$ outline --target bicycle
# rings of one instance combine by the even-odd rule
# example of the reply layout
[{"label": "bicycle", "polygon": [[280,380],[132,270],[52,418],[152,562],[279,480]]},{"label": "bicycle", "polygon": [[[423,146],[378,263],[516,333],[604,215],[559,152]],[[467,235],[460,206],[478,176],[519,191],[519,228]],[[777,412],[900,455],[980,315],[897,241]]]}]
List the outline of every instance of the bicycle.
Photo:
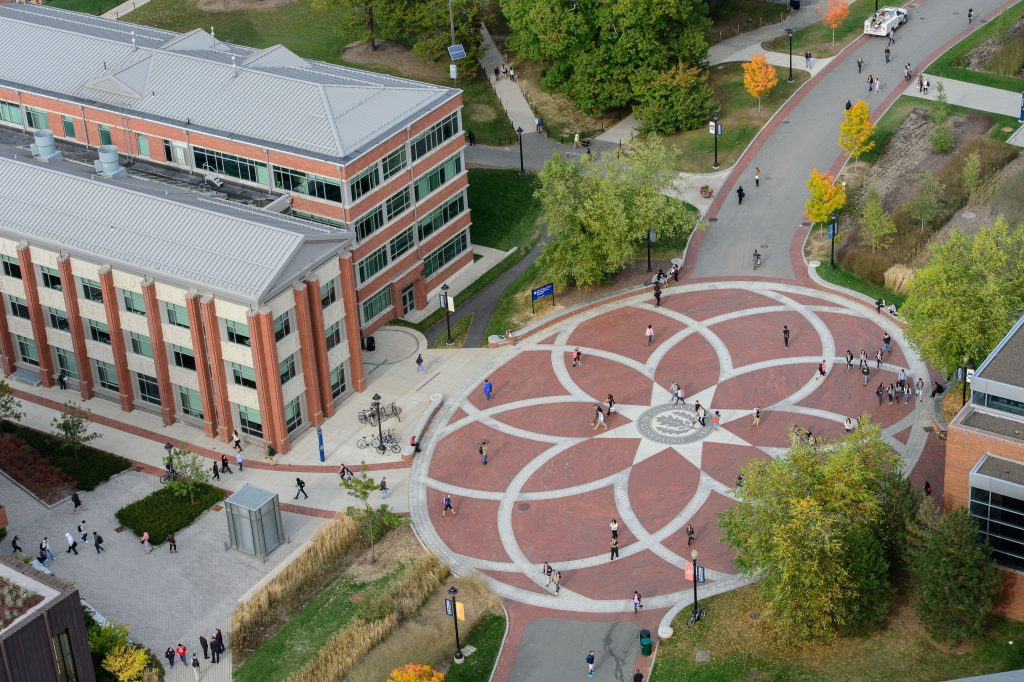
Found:
[{"label": "bicycle", "polygon": [[[363,410],[358,413],[358,420],[360,423],[367,424],[371,426],[377,426],[377,412],[374,410]],[[382,412],[381,417],[382,420],[386,418]]]},{"label": "bicycle", "polygon": [[159,480],[162,485],[172,480],[176,480],[178,476],[178,472],[171,470],[166,472],[160,476]]},{"label": "bicycle", "polygon": [[386,436],[382,445],[381,439],[375,435],[373,436],[363,436],[356,441],[357,448],[364,449],[371,446],[376,449],[382,452],[388,450],[395,454],[401,453],[401,445],[395,440],[389,440]]},{"label": "bicycle", "polygon": [[383,419],[394,417],[400,421],[400,414],[402,413],[402,409],[393,402],[386,407],[381,409],[381,415]]}]

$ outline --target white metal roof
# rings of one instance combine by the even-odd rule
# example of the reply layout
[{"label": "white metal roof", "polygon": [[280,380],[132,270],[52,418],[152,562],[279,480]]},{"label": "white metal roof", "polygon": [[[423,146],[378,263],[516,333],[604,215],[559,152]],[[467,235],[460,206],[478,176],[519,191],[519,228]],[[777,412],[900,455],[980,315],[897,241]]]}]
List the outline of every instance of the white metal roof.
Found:
[{"label": "white metal roof", "polygon": [[87,165],[61,160],[43,163],[27,155],[25,150],[0,145],[0,235],[157,279],[253,305],[263,305],[297,280],[355,243],[351,233],[263,210],[202,197],[188,190],[134,177],[107,179],[96,177]]},{"label": "white metal roof", "polygon": [[0,82],[19,88],[47,92],[132,115],[174,122],[244,140],[250,140],[342,163],[350,161],[458,94],[458,90],[301,58],[280,45],[260,50],[222,42],[200,29],[180,34],[35,4],[0,4]]}]

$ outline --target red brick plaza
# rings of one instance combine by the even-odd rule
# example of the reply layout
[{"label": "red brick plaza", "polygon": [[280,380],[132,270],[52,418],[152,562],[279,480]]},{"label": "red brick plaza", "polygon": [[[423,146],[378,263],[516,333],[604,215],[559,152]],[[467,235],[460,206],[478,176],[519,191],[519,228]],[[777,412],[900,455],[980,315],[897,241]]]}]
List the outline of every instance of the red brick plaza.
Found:
[{"label": "red brick plaza", "polygon": [[[926,448],[925,426],[931,423],[928,369],[907,345],[894,319],[851,299],[798,284],[762,281],[706,281],[667,287],[659,309],[648,292],[615,301],[567,319],[520,346],[506,350],[488,375],[495,389],[489,403],[481,390],[485,377],[468,378],[464,394],[449,396],[425,441],[426,451],[413,465],[412,516],[421,539],[460,573],[479,571],[509,606],[515,623],[541,616],[592,619],[601,614],[632,614],[632,590],[639,590],[647,607],[637,623],[655,630],[668,609],[691,599],[692,587],[683,570],[690,557],[685,528],[691,522],[708,582],[699,589],[704,597],[743,584],[717,526],[716,515],[732,503],[738,468],[749,459],[778,456],[786,451],[794,424],[828,439],[842,435],[845,418],[870,413],[912,472]],[[899,370],[926,383],[925,399],[879,405],[874,388],[896,382]],[[611,393],[618,404],[606,430],[593,430],[594,405]],[[562,572],[561,592],[556,596],[540,571],[545,560]],[[874,359],[885,331],[892,336],[892,349],[879,370]],[[619,522],[620,557],[610,561],[610,520]],[[685,389],[685,405],[671,406],[669,387],[675,381]],[[870,377],[866,388],[856,360],[863,348],[869,356]],[[442,516],[441,498],[450,492],[457,515]],[[703,430],[694,416],[695,399],[709,410]],[[477,449],[486,439],[489,463],[483,465]],[[584,364],[572,367],[572,350],[580,347]],[[757,406],[763,411],[760,427],[753,426],[752,413]],[[845,350],[855,353],[853,368],[846,371]],[[816,368],[825,358],[828,376],[820,380]],[[648,323],[657,332],[651,345],[644,337]],[[714,411],[721,412],[720,429],[711,430]],[[783,342],[783,325],[791,330],[789,348]]]}]

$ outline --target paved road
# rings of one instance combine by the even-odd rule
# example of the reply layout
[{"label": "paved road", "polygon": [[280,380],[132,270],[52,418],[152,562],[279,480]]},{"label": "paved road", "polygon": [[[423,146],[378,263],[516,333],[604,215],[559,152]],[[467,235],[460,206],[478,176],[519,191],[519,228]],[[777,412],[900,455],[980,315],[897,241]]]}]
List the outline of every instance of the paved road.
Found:
[{"label": "paved road", "polygon": [[[964,4],[953,0],[929,0],[912,9],[910,22],[899,31],[890,64],[884,64],[885,39],[861,37],[807,84],[778,113],[776,119],[738,163],[720,192],[724,195],[711,209],[708,216],[716,219],[700,244],[693,276],[751,275],[751,254],[756,246],[766,255],[758,276],[794,278],[794,271],[788,252],[803,220],[803,205],[807,195],[806,182],[813,167],[823,171],[833,168],[841,152],[835,142],[847,99],[865,98],[878,115],[903,89],[902,68],[909,60],[916,74],[921,64],[968,29]],[[989,20],[1006,2],[998,0],[980,0],[973,4],[976,16]],[[868,95],[866,88],[867,72],[881,77],[882,92]],[[755,190],[752,176],[755,165],[762,170],[761,188]],[[865,60],[864,74],[858,74],[854,63],[858,55]],[[741,185],[747,194],[741,207],[734,192]],[[975,21],[973,28],[982,26],[984,21]]]}]

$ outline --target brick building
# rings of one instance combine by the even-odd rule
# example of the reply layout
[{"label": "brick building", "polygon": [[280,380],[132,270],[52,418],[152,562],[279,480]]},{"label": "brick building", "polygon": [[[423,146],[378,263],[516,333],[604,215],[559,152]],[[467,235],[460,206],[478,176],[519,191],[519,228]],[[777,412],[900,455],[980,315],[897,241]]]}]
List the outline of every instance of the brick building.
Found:
[{"label": "brick building", "polygon": [[91,147],[115,144],[122,154],[209,177],[212,183],[238,183],[286,196],[290,213],[354,233],[352,280],[360,330],[366,335],[390,319],[427,307],[444,281],[472,262],[459,90],[303,59],[279,45],[260,50],[229,44],[200,29],[180,34],[37,5],[0,4],[0,124],[26,131],[49,129],[59,139]]},{"label": "brick building", "polygon": [[228,440],[234,431],[286,453],[295,432],[321,423],[347,394],[365,387],[356,302],[353,296],[352,234],[318,223],[200,195],[190,189],[131,176],[115,163],[93,166],[61,159],[46,131],[37,131],[33,156],[26,149],[0,146],[0,366],[5,374],[52,388],[64,374],[69,387],[87,400],[97,395],[119,403],[124,412],[140,409],[160,414],[165,425],[181,420],[202,428],[207,436]]},{"label": "brick building", "polygon": [[958,413],[948,428],[944,494],[946,508],[967,507],[980,524],[982,533],[992,544],[994,558],[1004,572],[1003,592],[999,606],[1000,612],[1024,620],[1024,318],[1022,318],[981,365],[972,378],[970,402]]}]

